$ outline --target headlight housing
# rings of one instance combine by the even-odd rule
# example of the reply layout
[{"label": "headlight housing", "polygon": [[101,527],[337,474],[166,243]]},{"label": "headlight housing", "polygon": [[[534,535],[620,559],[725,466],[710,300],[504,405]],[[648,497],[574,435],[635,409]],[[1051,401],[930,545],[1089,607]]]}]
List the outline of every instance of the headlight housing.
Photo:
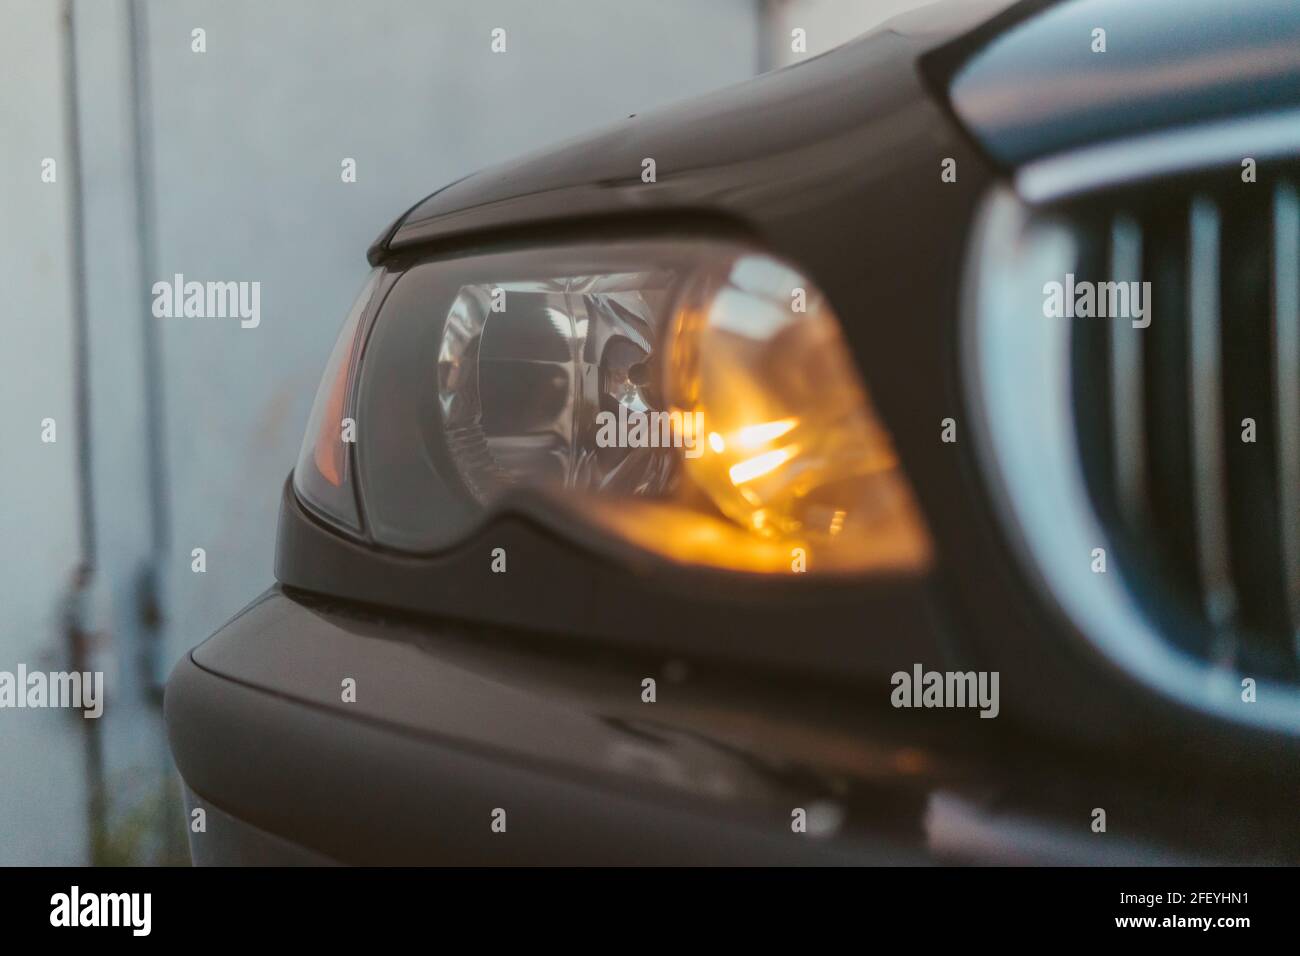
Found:
[{"label": "headlight housing", "polygon": [[[352,355],[350,385],[339,386],[339,368],[333,366],[318,397],[295,481],[301,498],[342,528],[391,549],[425,554],[451,546],[486,515],[529,493],[554,502],[556,525],[574,522],[672,561],[746,571],[858,571],[883,568],[913,570],[929,562],[929,540],[885,429],[875,414],[826,298],[794,268],[740,243],[691,238],[557,245],[414,263],[385,285],[377,322],[348,321],[339,349]],[[349,460],[356,476],[357,505],[332,507],[315,488],[338,489],[325,470]],[[337,449],[340,388],[356,427],[356,455]]]}]

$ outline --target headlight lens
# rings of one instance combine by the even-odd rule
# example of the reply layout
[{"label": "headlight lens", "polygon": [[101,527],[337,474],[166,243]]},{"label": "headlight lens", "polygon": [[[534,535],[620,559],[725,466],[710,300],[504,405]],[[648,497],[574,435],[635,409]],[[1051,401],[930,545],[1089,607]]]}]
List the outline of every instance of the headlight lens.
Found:
[{"label": "headlight lens", "polygon": [[739,244],[698,240],[653,240],[532,249],[417,264],[398,280],[366,345],[356,404],[361,497],[368,533],[380,544],[416,552],[445,547],[469,529],[447,487],[459,485],[483,513],[518,488],[547,492],[563,515],[677,561],[751,571],[913,569],[929,560],[929,540],[884,428],[875,416],[826,299],[797,270]]}]

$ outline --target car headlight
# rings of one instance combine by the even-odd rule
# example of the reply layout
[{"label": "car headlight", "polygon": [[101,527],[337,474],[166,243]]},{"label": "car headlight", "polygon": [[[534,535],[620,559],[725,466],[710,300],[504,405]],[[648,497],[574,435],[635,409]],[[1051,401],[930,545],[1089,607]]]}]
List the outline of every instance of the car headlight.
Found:
[{"label": "car headlight", "polygon": [[[352,318],[317,401],[296,479],[301,498],[349,530],[361,527],[379,545],[424,553],[451,545],[480,516],[529,493],[546,495],[559,514],[676,561],[755,571],[851,571],[872,568],[914,568],[928,561],[930,543],[888,437],[873,410],[826,298],[794,268],[737,243],[688,239],[565,245],[416,263],[396,279],[371,330]],[[326,500],[348,458],[334,418],[355,420],[359,508],[333,507]]]}]

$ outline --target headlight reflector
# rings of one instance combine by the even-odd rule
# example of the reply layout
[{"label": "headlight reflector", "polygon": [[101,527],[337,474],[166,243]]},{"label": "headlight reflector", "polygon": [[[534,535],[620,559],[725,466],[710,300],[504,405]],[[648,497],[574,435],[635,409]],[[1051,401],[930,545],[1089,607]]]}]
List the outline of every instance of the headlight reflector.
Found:
[{"label": "headlight reflector", "polygon": [[887,485],[896,480],[897,462],[887,434],[871,410],[840,333],[838,322],[821,295],[794,271],[763,255],[748,254],[719,263],[696,278],[677,310],[671,336],[666,388],[672,407],[702,413],[707,424],[709,453],[685,462],[688,475],[729,518],[765,537],[797,535],[830,540],[869,517]]}]

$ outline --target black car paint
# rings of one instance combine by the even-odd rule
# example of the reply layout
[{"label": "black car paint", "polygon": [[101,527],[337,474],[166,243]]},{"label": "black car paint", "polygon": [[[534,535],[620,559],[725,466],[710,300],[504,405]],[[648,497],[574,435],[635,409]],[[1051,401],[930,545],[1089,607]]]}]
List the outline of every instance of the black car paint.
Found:
[{"label": "black car paint", "polygon": [[[816,630],[764,583],[609,562],[609,552],[555,533],[541,503],[518,502],[455,550],[424,557],[379,553],[337,535],[303,511],[286,487],[274,589],[178,666],[167,695],[168,726],[178,766],[196,797],[263,829],[344,862],[481,861],[805,862],[952,859],[1105,862],[1079,840],[1093,805],[1126,805],[1143,827],[1118,826],[1119,860],[1295,858],[1296,847],[1271,845],[1288,788],[1263,759],[1290,746],[1199,719],[1145,694],[1102,662],[1039,601],[996,524],[965,432],[957,344],[966,238],[983,195],[1026,148],[1000,145],[995,124],[967,135],[941,92],[970,51],[968,6],[947,29],[933,24],[940,7],[901,31],[887,28],[805,64],[445,188],[411,210],[371,248],[370,257],[394,272],[428,257],[567,234],[594,237],[651,229],[724,229],[747,236],[803,268],[832,302],[936,537],[938,566],[922,580],[892,581]],[[973,712],[904,722],[888,709],[888,672],[914,663],[1001,669],[1006,720],[979,721]],[[457,723],[462,714],[419,702],[468,657],[490,656],[465,679],[515,691],[478,711],[472,733]],[[483,554],[503,535],[542,572],[531,596],[486,591]],[[824,800],[847,811],[845,831],[834,841],[790,840],[790,808]],[[647,723],[638,683],[683,654],[708,678],[689,690],[667,686]],[[518,728],[551,721],[578,714],[592,734],[582,759],[564,753],[559,729],[546,747],[527,744]],[[492,843],[486,815],[499,791],[521,794],[510,841]],[[579,579],[607,601],[605,611],[577,621],[555,587]],[[338,703],[338,680],[362,666],[376,711]],[[1216,799],[1229,803],[1240,822],[1227,842],[1208,825]],[[953,795],[964,808],[950,830],[934,830],[933,801]],[[587,691],[537,680],[560,657]],[[1227,766],[1251,784],[1242,800],[1216,790]],[[694,785],[711,774],[733,786],[725,800]],[[999,30],[1041,9],[1034,2],[997,17]],[[660,181],[640,183],[640,159],[655,157]],[[827,593],[809,582],[803,603],[816,614]],[[352,601],[320,607],[294,587]],[[940,443],[941,421],[957,419],[958,443]],[[957,160],[958,182],[940,183],[940,162]],[[643,762],[613,759],[629,747]],[[393,607],[424,615],[407,622]]]},{"label": "black car paint", "polygon": [[[1139,864],[1205,861],[1282,862],[1296,857],[1290,788],[1280,781],[1261,781],[1248,802],[1239,801],[1241,778],[1218,779],[1213,786],[1155,772],[1140,761],[1119,761],[1020,735],[981,734],[976,712],[908,712],[866,706],[852,689],[828,687],[815,694],[779,676],[757,677],[722,666],[669,666],[654,655],[593,647],[501,629],[395,620],[391,614],[288,593],[277,587],[264,594],[177,668],[167,699],[167,722],[174,738],[204,741],[175,751],[193,801],[241,824],[191,839],[197,862],[291,862],[310,851],[309,862],[383,863],[902,864],[950,862]],[[338,705],[340,666],[358,682],[356,704]],[[1113,808],[1105,838],[1087,828],[1094,805]],[[659,700],[651,706],[639,698],[646,673],[660,675]],[[809,813],[809,834],[791,831],[796,807]],[[491,812],[506,810],[506,835],[490,830]],[[1219,815],[1225,804],[1242,807],[1227,827]]]}]

